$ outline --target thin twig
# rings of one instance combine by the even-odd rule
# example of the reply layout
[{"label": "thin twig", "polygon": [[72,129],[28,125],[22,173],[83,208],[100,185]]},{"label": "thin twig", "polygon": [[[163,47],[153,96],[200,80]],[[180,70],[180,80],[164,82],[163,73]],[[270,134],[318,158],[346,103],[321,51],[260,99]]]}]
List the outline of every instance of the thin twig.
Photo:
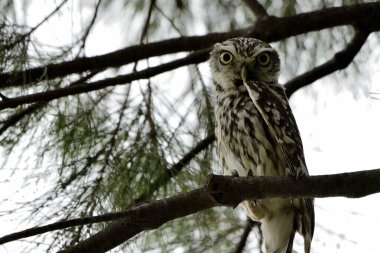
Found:
[{"label": "thin twig", "polygon": [[61,9],[61,7],[69,0],[63,0],[56,8],[39,23],[35,26],[28,32],[22,35],[15,41],[11,44],[5,46],[2,50],[8,50],[12,48],[19,43],[29,36],[44,23],[57,12]]},{"label": "thin twig", "polygon": [[268,14],[264,7],[256,0],[243,0],[243,1],[251,10],[257,17],[258,18],[260,18],[268,16]]},{"label": "thin twig", "polygon": [[[33,104],[25,109],[12,115],[3,122],[2,121],[2,125],[0,128],[0,135],[1,135],[8,129],[16,124],[26,116],[32,113],[33,113],[48,104],[46,103],[48,102],[41,101],[43,102],[37,102]],[[98,73],[99,73],[99,71],[95,71],[81,78],[76,81],[72,82],[69,86],[74,86],[82,83],[86,81],[91,78]]]},{"label": "thin twig", "polygon": [[148,13],[145,21],[144,24],[141,34],[140,40],[140,44],[142,44],[147,35],[150,22],[152,13],[153,11],[153,7],[155,6],[156,0],[151,0],[150,3],[148,10]]},{"label": "thin twig", "polygon": [[[139,44],[142,45],[145,38],[147,38],[148,30],[151,18],[151,15],[153,11],[153,7],[155,6],[156,0],[151,0],[150,3],[148,10],[148,13],[145,21],[144,24],[140,37]],[[138,71],[137,70],[138,60],[136,60],[134,64],[133,71],[134,72]],[[149,61],[147,58],[147,63],[149,67]]]},{"label": "thin twig", "polygon": [[233,252],[238,253],[242,253],[246,245],[248,238],[249,235],[253,228],[256,223],[256,225],[258,224],[257,222],[253,222],[250,218],[248,218],[244,231],[241,237],[237,247],[235,251]]},{"label": "thin twig", "polygon": [[148,196],[150,196],[162,186],[166,184],[174,177],[180,172],[181,172],[186,165],[189,164],[192,159],[197,155],[204,150],[209,147],[209,145],[213,143],[215,139],[215,135],[216,134],[212,133],[204,139],[197,143],[194,148],[193,148],[176,163],[172,165],[171,169],[166,170],[163,176],[157,179],[150,184],[150,186],[146,192],[142,194],[134,200],[135,203],[139,203],[147,200]]},{"label": "thin twig", "polygon": [[39,102],[29,106],[25,109],[12,115],[2,123],[2,125],[0,128],[0,136],[8,129],[13,126],[22,119],[26,116],[32,113],[45,106],[46,104],[46,102]]},{"label": "thin twig", "polygon": [[89,34],[95,23],[97,16],[98,16],[99,8],[101,4],[102,0],[98,0],[98,1],[95,7],[94,13],[90,22],[86,29],[86,30],[83,35],[81,39],[82,43],[82,44],[78,52],[78,55],[85,47],[85,45]]},{"label": "thin twig", "polygon": [[[32,228],[22,231],[8,235],[4,237],[0,238],[0,244],[6,243],[12,241],[27,237],[44,233],[56,230],[63,229],[75,226],[81,226],[96,223],[110,221],[118,219],[125,217],[126,211],[116,212],[97,216],[80,218],[60,221],[54,223],[39,227]],[[151,184],[152,185],[146,193],[140,195],[135,201],[137,205],[146,200],[147,196],[150,196],[151,194],[169,181],[171,177],[173,177],[177,174],[197,155],[202,151],[206,149],[215,139],[215,134],[211,134],[201,141],[168,170],[164,179],[158,179]],[[121,120],[119,120],[118,126],[115,128],[114,133],[118,133],[116,132],[119,131],[120,125]],[[111,140],[110,143],[112,147],[114,141]],[[121,111],[120,118],[123,113],[123,108]],[[112,139],[115,139],[114,134]],[[101,155],[99,153],[97,156]]]},{"label": "thin twig", "polygon": [[286,91],[287,96],[290,97],[293,93],[299,89],[308,85],[315,81],[336,71],[346,68],[352,61],[366,41],[369,35],[368,32],[359,30],[355,34],[353,38],[350,42],[345,49],[335,54],[333,58],[321,65],[316,67],[309,71],[303,74],[298,76],[284,84]]}]

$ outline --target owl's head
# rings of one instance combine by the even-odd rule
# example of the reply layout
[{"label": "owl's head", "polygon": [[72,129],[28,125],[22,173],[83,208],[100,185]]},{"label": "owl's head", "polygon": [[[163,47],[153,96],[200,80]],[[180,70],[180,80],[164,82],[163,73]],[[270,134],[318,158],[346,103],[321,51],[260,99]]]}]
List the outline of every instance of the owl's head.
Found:
[{"label": "owl's head", "polygon": [[242,73],[245,75],[247,80],[270,85],[276,85],[278,82],[278,77],[280,69],[280,60],[278,54],[269,44],[254,38],[233,38],[220,43],[216,43],[211,53],[210,64],[212,77],[217,89],[221,91],[239,89],[244,88]]}]

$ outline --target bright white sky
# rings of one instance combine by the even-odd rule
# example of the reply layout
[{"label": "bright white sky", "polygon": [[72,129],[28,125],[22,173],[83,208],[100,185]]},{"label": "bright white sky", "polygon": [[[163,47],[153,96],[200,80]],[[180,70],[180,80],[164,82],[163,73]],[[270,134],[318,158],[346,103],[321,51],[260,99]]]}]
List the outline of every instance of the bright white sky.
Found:
[{"label": "bright white sky", "polygon": [[[300,90],[291,98],[291,104],[302,135],[309,170],[312,175],[336,173],[380,168],[379,145],[380,141],[380,100],[371,97],[369,93],[360,94],[355,96],[352,91],[345,89],[338,93],[333,89],[336,84],[333,78],[325,78],[313,84],[312,89],[319,93],[317,100],[310,95],[310,89]],[[370,196],[359,199],[333,198],[316,200],[316,220],[317,224],[313,243],[312,252],[378,252],[378,228],[380,224],[380,194]],[[66,13],[71,13],[57,18],[52,18],[47,25],[42,26],[35,34],[39,40],[51,45],[57,45],[74,42],[74,34],[80,26],[77,20],[92,14],[84,3],[82,7],[82,16],[78,15],[78,10],[75,1],[70,1],[65,8]],[[94,30],[89,39],[86,50],[87,55],[95,55],[105,53],[125,46],[124,38],[119,37],[120,31],[124,26],[113,19],[109,24],[99,23]],[[26,16],[27,23],[31,26],[41,21],[60,1],[44,1],[38,0],[31,3]],[[35,192],[20,192],[13,195],[14,190],[21,189],[25,181],[23,177],[25,172],[21,172],[18,176],[13,176],[9,182],[0,186],[1,198],[10,197],[20,200]],[[370,92],[380,92],[380,67],[373,56],[362,66],[370,69],[371,76],[370,80],[358,80],[358,84],[366,87]],[[0,217],[0,235],[27,228],[32,224],[19,224],[15,216],[12,220]],[[0,247],[0,252],[19,252],[20,242],[14,242]],[[202,65],[202,72],[205,76],[205,80],[210,79],[206,63]],[[12,207],[0,205],[0,214]],[[301,253],[300,240],[296,240],[296,250]],[[11,176],[2,172],[2,177]],[[27,238],[26,241],[33,241],[33,238]],[[379,55],[378,49],[373,55]]]}]

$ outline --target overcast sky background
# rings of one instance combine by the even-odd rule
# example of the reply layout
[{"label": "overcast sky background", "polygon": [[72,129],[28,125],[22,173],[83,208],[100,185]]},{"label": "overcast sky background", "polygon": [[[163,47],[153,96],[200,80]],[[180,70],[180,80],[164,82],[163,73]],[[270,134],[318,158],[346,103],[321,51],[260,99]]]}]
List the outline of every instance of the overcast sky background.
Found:
[{"label": "overcast sky background", "polygon": [[[376,49],[370,58],[360,63],[359,67],[370,69],[371,77],[366,80],[362,79],[357,84],[367,88],[357,91],[353,91],[347,88],[344,83],[336,83],[334,78],[327,77],[314,83],[311,87],[297,91],[292,97],[290,102],[302,135],[307,162],[309,170],[312,175],[337,173],[380,168],[379,144],[380,140],[380,95],[371,93],[380,92],[380,68],[378,61],[380,50]],[[316,224],[315,235],[312,247],[312,252],[378,252],[378,229],[380,222],[380,194],[358,199],[334,198],[316,199]],[[82,5],[80,16],[75,1],[71,1],[64,8],[63,14],[52,18],[34,33],[35,37],[47,44],[56,46],[74,43],[76,33],[80,26],[78,19],[85,20],[87,16],[92,14],[93,6]],[[125,27],[122,23],[118,22],[117,16],[108,18],[107,22],[98,22],[91,34],[86,45],[86,55],[91,56],[106,53],[127,46],[126,38],[120,35]],[[38,190],[33,187],[35,178],[24,178],[28,171],[19,170],[11,177],[10,170],[0,171],[0,177],[11,179],[6,183],[0,184],[0,199],[8,198],[13,201],[7,201],[0,205],[0,214],[13,207],[12,202],[18,202],[40,194],[49,189],[49,179],[45,178],[46,188],[39,184]],[[57,1],[40,1],[31,1],[25,21],[30,27],[38,23],[56,7]],[[27,213],[18,213],[11,217],[0,217],[0,236],[37,225],[32,221],[28,223],[19,223],[19,217]],[[18,252],[23,243],[13,242],[8,244],[0,246],[0,252]],[[211,85],[208,64],[204,62],[201,66],[201,71],[206,81]],[[9,168],[18,167],[23,168],[27,161],[23,164],[8,163]],[[167,80],[169,74],[159,75],[156,80]],[[186,74],[186,68],[181,68],[180,73]],[[22,241],[34,241],[33,236]],[[15,159],[19,154],[15,154],[10,160]],[[205,33],[202,28],[197,34]],[[301,247],[297,245],[296,249],[300,252]],[[279,77],[282,84],[286,81]],[[286,64],[286,60],[282,59],[282,64]],[[18,8],[22,9],[20,0]],[[336,87],[341,87],[338,93]],[[296,244],[300,244],[299,237]],[[2,156],[0,162],[4,162]],[[37,250],[33,252],[44,252]]]}]

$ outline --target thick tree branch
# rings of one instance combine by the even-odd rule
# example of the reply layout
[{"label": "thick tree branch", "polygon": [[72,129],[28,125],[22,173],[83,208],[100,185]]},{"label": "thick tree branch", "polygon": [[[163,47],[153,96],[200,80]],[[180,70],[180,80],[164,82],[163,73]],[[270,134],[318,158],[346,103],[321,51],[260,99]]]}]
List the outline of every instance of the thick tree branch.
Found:
[{"label": "thick tree branch", "polygon": [[119,76],[89,83],[83,83],[53,90],[12,98],[10,98],[0,101],[0,110],[7,108],[17,107],[22,104],[26,104],[43,101],[51,101],[51,100],[67,96],[102,89],[108,87],[128,83],[140,79],[146,79],[167,71],[175,69],[179,67],[198,63],[207,60],[209,56],[209,50],[207,49],[195,52],[183,58],[176,60],[140,71],[129,74]]},{"label": "thick tree branch", "polygon": [[318,176],[313,176],[296,179],[285,177],[255,177],[245,178],[226,176],[211,175],[209,178],[205,187],[190,192],[176,197],[146,203],[131,210],[131,215],[110,225],[104,230],[85,240],[73,247],[63,252],[67,253],[80,252],[104,252],[118,245],[144,230],[150,230],[156,228],[170,220],[185,216],[205,209],[217,206],[221,203],[229,205],[233,207],[245,199],[258,199],[278,197],[288,198],[301,197],[331,197],[342,196],[355,198],[364,196],[375,193],[380,192],[380,168],[379,170],[363,171],[357,172]]},{"label": "thick tree branch", "polygon": [[[63,252],[104,252],[113,248],[134,236],[143,231],[157,228],[166,222],[171,220],[189,215],[203,210],[221,205],[221,204],[235,207],[242,201],[248,199],[259,199],[279,197],[284,198],[297,198],[304,197],[309,198],[336,197],[340,196],[354,198],[361,197],[380,192],[380,169],[374,170],[329,175],[311,176],[297,179],[285,177],[251,177],[247,178],[215,175],[211,175],[208,179],[205,187],[194,190],[184,194],[169,198],[140,204],[127,211],[118,214],[122,219],[111,224],[102,231],[81,242],[77,245]],[[0,244],[2,244],[20,238],[20,231],[17,236],[10,235],[0,238]],[[24,234],[23,238],[32,234]],[[32,228],[35,230],[39,228]]]},{"label": "thick tree branch", "polygon": [[216,42],[224,40],[233,37],[241,36],[254,37],[268,42],[277,41],[285,38],[304,33],[344,25],[359,25],[369,31],[376,31],[380,29],[380,22],[378,22],[378,13],[380,13],[380,2],[366,3],[348,6],[328,8],[316,11],[294,15],[289,17],[278,18],[270,16],[258,19],[254,25],[241,29],[228,32],[216,33],[211,33],[201,36],[195,36],[183,37],[129,47],[103,55],[91,57],[77,58],[75,60],[38,67],[15,73],[8,73],[0,74],[0,88],[13,87],[34,82],[46,73],[52,79],[75,73],[80,73],[91,70],[96,70],[124,65],[141,60],[146,58],[185,51],[199,50],[207,48]]},{"label": "thick tree branch", "polygon": [[191,214],[219,205],[211,199],[203,187],[198,189],[188,192],[179,196],[142,204],[136,207],[131,209],[126,217],[107,226],[104,230],[85,240],[70,249],[62,251],[62,253],[75,252],[91,252],[96,253],[101,252],[105,252],[119,245],[142,231],[154,229],[159,227],[166,222],[172,220]]},{"label": "thick tree branch", "polygon": [[327,175],[310,176],[297,179],[286,177],[251,177],[247,178],[227,176],[215,175],[210,176],[206,186],[207,191],[211,194],[216,201],[224,205],[235,207],[244,200],[249,199],[284,198],[315,198],[338,197],[358,198],[380,192],[380,168],[374,170],[360,171],[356,172]]},{"label": "thick tree branch", "polygon": [[[3,99],[0,103],[0,110],[7,108],[16,107],[22,104],[25,104],[44,101],[44,102],[67,96],[96,90],[112,86],[128,83],[138,79],[150,78],[155,75],[181,67],[190,64],[194,64],[202,62],[208,59],[208,49],[195,52],[181,59],[180,59],[154,67],[145,69],[141,71],[102,80],[90,83],[85,83],[57,89],[50,91],[43,92],[12,98]],[[361,30],[357,30],[354,37],[345,49],[335,54],[334,57],[325,63],[287,82],[284,86],[286,89],[287,96],[289,97],[297,90],[310,84],[315,81],[336,71],[347,67],[352,61],[366,41],[369,35],[369,32]]]},{"label": "thick tree branch", "polygon": [[312,83],[317,80],[334,72],[345,68],[349,65],[360,50],[366,41],[369,35],[369,33],[365,31],[357,31],[354,37],[345,49],[335,54],[332,59],[321,65],[303,74],[296,77],[285,84],[286,93],[289,98],[294,92],[303,87]]}]

